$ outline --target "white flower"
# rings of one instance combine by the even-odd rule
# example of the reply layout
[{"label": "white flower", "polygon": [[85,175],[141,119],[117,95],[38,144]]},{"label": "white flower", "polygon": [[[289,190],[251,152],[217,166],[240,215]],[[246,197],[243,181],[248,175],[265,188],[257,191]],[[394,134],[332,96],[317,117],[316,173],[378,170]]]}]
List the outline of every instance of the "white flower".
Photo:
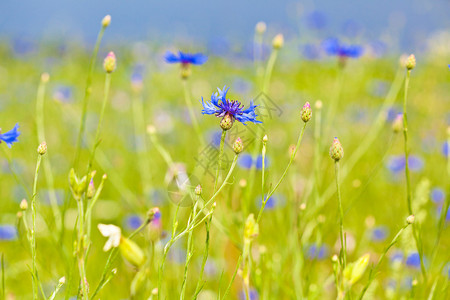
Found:
[{"label": "white flower", "polygon": [[109,225],[103,224],[98,224],[98,228],[102,235],[106,237],[109,237],[103,248],[105,252],[109,250],[113,247],[118,247],[120,242],[121,236],[121,229],[118,227],[114,225],[110,224]]}]

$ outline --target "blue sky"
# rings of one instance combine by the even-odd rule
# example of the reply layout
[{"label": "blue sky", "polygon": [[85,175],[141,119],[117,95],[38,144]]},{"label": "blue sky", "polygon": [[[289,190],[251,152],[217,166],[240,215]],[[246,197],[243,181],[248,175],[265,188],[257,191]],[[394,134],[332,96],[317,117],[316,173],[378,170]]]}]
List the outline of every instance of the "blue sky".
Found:
[{"label": "blue sky", "polygon": [[123,0],[80,0],[76,1],[58,0],[1,0],[0,5],[0,36],[24,36],[28,38],[40,38],[44,36],[80,36],[92,41],[98,30],[100,19],[107,14],[112,14],[113,23],[105,39],[116,40],[173,39],[186,36],[202,42],[219,37],[223,37],[244,42],[252,37],[254,25],[259,21],[265,21],[273,33],[280,31],[288,37],[296,37],[316,34],[305,29],[305,18],[312,11],[321,11],[326,17],[326,28],[319,34],[324,36],[341,36],[343,26],[350,21],[359,26],[361,35],[366,39],[376,39],[382,36],[390,35],[408,47],[416,46],[432,32],[441,29],[450,30],[450,0],[421,1],[417,0],[402,1],[388,0],[371,1],[367,0],[353,0],[293,1],[289,0],[267,1],[247,0],[209,1],[201,0],[179,1]]}]

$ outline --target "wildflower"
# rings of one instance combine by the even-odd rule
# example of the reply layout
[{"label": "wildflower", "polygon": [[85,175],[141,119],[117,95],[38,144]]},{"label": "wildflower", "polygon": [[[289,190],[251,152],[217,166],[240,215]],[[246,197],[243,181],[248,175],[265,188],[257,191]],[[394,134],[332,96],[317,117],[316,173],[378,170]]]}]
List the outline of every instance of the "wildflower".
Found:
[{"label": "wildflower", "polygon": [[180,63],[183,65],[190,65],[188,64],[200,65],[204,64],[207,60],[209,58],[201,53],[192,54],[190,53],[184,53],[180,51],[179,50],[178,55],[177,55],[169,51],[167,51],[164,57],[166,62],[169,63]]},{"label": "wildflower", "polygon": [[444,190],[438,187],[436,187],[431,190],[431,194],[430,197],[433,202],[437,203],[441,203],[443,202],[445,198],[445,194]]},{"label": "wildflower", "polygon": [[279,49],[283,47],[284,43],[284,36],[282,34],[278,34],[273,38],[272,45],[274,49]]},{"label": "wildflower", "polygon": [[338,161],[343,158],[344,154],[344,151],[342,146],[340,142],[337,137],[335,137],[331,147],[330,148],[329,153],[331,158],[337,162]]},{"label": "wildflower", "polygon": [[107,27],[110,25],[111,21],[111,17],[110,15],[106,15],[102,20],[102,26],[106,28]]},{"label": "wildflower", "polygon": [[327,257],[328,252],[328,248],[326,245],[322,245],[320,246],[316,244],[311,244],[307,249],[307,257],[312,260],[314,259],[321,260]]},{"label": "wildflower", "polygon": [[407,70],[411,70],[415,68],[416,64],[416,60],[414,54],[410,54],[406,60],[405,65]]},{"label": "wildflower", "polygon": [[403,260],[403,252],[402,252],[399,250],[395,251],[390,257],[390,260],[392,264],[396,263],[404,261]]},{"label": "wildflower", "polygon": [[[398,173],[404,170],[405,166],[406,158],[402,155],[398,156],[392,156],[388,161],[387,166],[389,170],[393,173]],[[424,164],[423,160],[419,157],[414,155],[410,155],[408,158],[409,169],[412,171],[418,171],[422,169],[424,165]]]},{"label": "wildflower", "polygon": [[395,132],[393,133],[398,133],[402,131],[403,129],[403,115],[402,113],[398,113],[392,124],[392,130]]},{"label": "wildflower", "polygon": [[94,197],[95,193],[95,187],[94,182],[92,177],[90,180],[90,182],[87,189],[86,195],[88,199],[90,199]]},{"label": "wildflower", "polygon": [[247,169],[251,169],[251,168],[253,164],[253,159],[251,155],[252,154],[245,153],[241,155],[240,155],[238,159],[238,165],[242,168]]},{"label": "wildflower", "polygon": [[322,46],[325,51],[328,55],[335,55],[342,58],[356,58],[360,57],[363,53],[363,49],[361,46],[357,45],[346,45],[341,43],[338,39],[334,38],[330,38],[322,42]]},{"label": "wildflower", "polygon": [[[258,155],[256,159],[255,165],[256,163],[256,169],[258,170],[262,170],[262,155]],[[269,164],[269,161],[267,156],[265,156],[264,161],[265,168],[267,168]]]},{"label": "wildflower", "polygon": [[233,145],[233,150],[236,154],[240,154],[244,149],[244,146],[242,141],[240,137],[238,137],[235,141]]},{"label": "wildflower", "polygon": [[108,237],[108,239],[103,248],[103,251],[108,251],[113,247],[118,247],[120,243],[121,239],[121,230],[120,228],[116,226],[111,224],[109,225],[102,224],[98,224],[98,228],[100,232],[103,236]]},{"label": "wildflower", "polygon": [[139,228],[142,224],[143,223],[142,219],[139,215],[135,214],[133,214],[128,216],[127,216],[124,221],[125,225],[124,223],[125,227],[126,227],[131,230],[135,230]]},{"label": "wildflower", "polygon": [[40,155],[44,155],[47,151],[47,145],[45,141],[41,143],[38,147],[37,151]]},{"label": "wildflower", "polygon": [[325,14],[319,11],[313,11],[307,15],[306,18],[305,17],[307,27],[312,29],[319,30],[324,29],[327,23],[326,16]]},{"label": "wildflower", "polygon": [[[234,120],[236,120],[246,125],[245,122],[263,123],[255,118],[257,117],[255,110],[256,107],[253,103],[253,101],[250,102],[250,107],[244,110],[244,107],[239,101],[226,99],[226,95],[229,89],[225,86],[223,90],[218,88],[218,92],[211,94],[211,102],[204,101],[202,96],[202,103],[203,107],[202,114],[206,114],[210,115],[214,114],[218,117],[222,117],[221,123],[227,123],[225,125],[233,124]],[[221,127],[225,130],[228,127]]]},{"label": "wildflower", "polygon": [[305,123],[309,121],[311,119],[312,113],[311,107],[309,102],[306,102],[301,111],[301,118]]},{"label": "wildflower", "polygon": [[389,232],[389,231],[386,226],[378,226],[372,230],[372,232],[371,239],[376,242],[380,242],[385,240],[386,239]]},{"label": "wildflower", "polygon": [[[285,205],[286,201],[285,197],[283,195],[277,194],[273,195],[269,198],[267,200],[267,196],[265,193],[264,197],[266,200],[265,210],[266,209],[270,210],[277,207],[281,207]],[[260,208],[262,204],[261,201],[261,195],[260,195],[255,198],[255,200],[256,206]]]},{"label": "wildflower", "polygon": [[265,22],[261,21],[256,24],[255,29],[256,33],[260,34],[260,35],[264,33],[265,32],[267,27]]},{"label": "wildflower", "polygon": [[409,215],[411,216],[408,216],[406,220],[407,224],[413,224],[415,220],[415,216],[413,215]]},{"label": "wildflower", "polygon": [[114,52],[110,51],[104,60],[103,66],[105,71],[108,73],[112,73],[115,70],[116,66],[116,57],[114,53]]},{"label": "wildflower", "polygon": [[406,259],[406,265],[413,268],[420,268],[420,257],[419,253],[415,252],[414,252],[410,254],[409,254]]},{"label": "wildflower", "polygon": [[11,225],[0,225],[0,240],[9,241],[15,240],[17,237],[17,229],[15,226]]},{"label": "wildflower", "polygon": [[196,186],[195,190],[195,194],[199,196],[202,194],[202,187],[200,184]]},{"label": "wildflower", "polygon": [[1,128],[0,131],[0,144],[2,140],[3,141],[6,143],[9,148],[11,148],[13,142],[18,142],[17,138],[20,134],[20,132],[18,132],[19,125],[17,124],[16,124],[13,129],[3,134],[1,132]]},{"label": "wildflower", "polygon": [[20,209],[23,210],[27,210],[28,207],[28,203],[26,199],[22,199],[20,203]]},{"label": "wildflower", "polygon": [[442,153],[445,157],[449,157],[450,153],[450,149],[449,144],[448,142],[444,142],[442,146]]}]

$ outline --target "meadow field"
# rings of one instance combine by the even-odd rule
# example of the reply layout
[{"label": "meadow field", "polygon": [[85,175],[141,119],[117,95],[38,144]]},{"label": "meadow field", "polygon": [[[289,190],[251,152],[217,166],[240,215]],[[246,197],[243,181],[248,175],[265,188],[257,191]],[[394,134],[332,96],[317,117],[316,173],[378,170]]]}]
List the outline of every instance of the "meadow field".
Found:
[{"label": "meadow field", "polygon": [[107,16],[100,22],[97,43],[43,40],[36,44],[18,38],[0,41],[0,210],[1,299],[430,299],[450,299],[450,54],[450,33],[443,33],[405,54],[387,50],[390,46],[346,39],[304,40],[285,38],[259,22],[247,46],[205,45],[179,41],[166,42],[101,43],[110,26],[119,26]]}]

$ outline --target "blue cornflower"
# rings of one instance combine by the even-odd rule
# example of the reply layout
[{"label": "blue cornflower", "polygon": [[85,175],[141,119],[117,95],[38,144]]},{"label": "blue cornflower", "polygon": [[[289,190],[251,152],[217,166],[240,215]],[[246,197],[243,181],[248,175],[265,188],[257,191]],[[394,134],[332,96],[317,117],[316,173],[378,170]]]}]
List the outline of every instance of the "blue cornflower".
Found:
[{"label": "blue cornflower", "polygon": [[312,244],[308,246],[307,245],[306,254],[307,258],[312,260],[314,259],[321,260],[327,257],[328,253],[328,248],[326,245],[322,245],[320,246],[316,244]]},{"label": "blue cornflower", "polygon": [[206,101],[205,103],[202,96],[202,103],[203,107],[202,114],[206,114],[210,115],[214,114],[218,117],[223,117],[227,116],[231,118],[231,122],[237,120],[245,125],[245,122],[262,123],[256,119],[257,116],[255,110],[257,106],[253,104],[253,101],[250,102],[250,107],[244,110],[244,106],[239,101],[226,99],[226,95],[229,89],[225,86],[222,90],[218,88],[218,92],[212,94],[210,102]]},{"label": "blue cornflower", "polygon": [[140,216],[136,214],[132,214],[132,215],[127,216],[124,221],[126,227],[131,230],[135,230],[141,226],[143,222],[141,217]]},{"label": "blue cornflower", "polygon": [[[258,170],[262,170],[262,155],[258,155],[256,159],[256,169]],[[267,168],[269,164],[269,161],[267,156],[266,155],[264,160],[265,168]]]},{"label": "blue cornflower", "polygon": [[406,265],[410,267],[416,268],[416,269],[420,268],[420,257],[419,253],[415,252],[414,252],[410,254],[409,254],[406,259]]},{"label": "blue cornflower", "polygon": [[251,169],[253,164],[253,159],[251,154],[245,153],[241,153],[243,154],[239,155],[238,162],[238,164],[241,168],[246,169]]},{"label": "blue cornflower", "polygon": [[17,237],[17,230],[15,226],[11,225],[0,225],[0,240],[11,241],[11,240],[15,240]]},{"label": "blue cornflower", "polygon": [[17,123],[14,128],[11,130],[3,134],[0,133],[0,144],[2,140],[3,141],[6,143],[9,148],[11,148],[13,142],[18,142],[17,138],[20,134],[20,132],[18,132],[19,125]]},{"label": "blue cornflower", "polygon": [[448,142],[444,142],[442,146],[442,153],[445,157],[449,157],[450,152],[450,148]]},{"label": "blue cornflower", "polygon": [[[397,173],[403,171],[405,167],[405,163],[406,161],[404,156],[400,155],[398,156],[391,156],[389,160],[388,161],[387,166],[390,171],[394,173]],[[424,164],[423,160],[419,157],[414,155],[410,155],[408,158],[409,168],[412,171],[419,171],[423,168]]]},{"label": "blue cornflower", "polygon": [[359,45],[346,45],[341,43],[338,39],[334,38],[329,38],[322,42],[322,46],[325,51],[328,55],[335,55],[341,57],[347,57],[356,58],[360,57],[363,53],[363,47]]},{"label": "blue cornflower", "polygon": [[402,262],[403,260],[403,252],[399,250],[395,251],[390,257],[390,259],[391,263]]},{"label": "blue cornflower", "polygon": [[305,21],[306,19],[306,24],[309,28],[313,29],[320,30],[326,27],[327,20],[326,19],[326,15],[323,13],[319,11],[313,11],[306,16]]},{"label": "blue cornflower", "polygon": [[385,240],[386,239],[389,232],[388,228],[385,226],[379,226],[375,228],[372,231],[371,239],[376,242],[380,242]]},{"label": "blue cornflower", "polygon": [[444,201],[445,197],[445,193],[443,189],[438,187],[436,187],[431,190],[431,192],[430,197],[433,202],[437,203],[441,203]]},{"label": "blue cornflower", "polygon": [[199,65],[204,64],[207,60],[209,58],[201,53],[190,54],[192,53],[184,53],[180,51],[178,51],[178,55],[168,51],[165,55],[165,61],[168,63],[180,63],[184,65],[192,64]]}]

